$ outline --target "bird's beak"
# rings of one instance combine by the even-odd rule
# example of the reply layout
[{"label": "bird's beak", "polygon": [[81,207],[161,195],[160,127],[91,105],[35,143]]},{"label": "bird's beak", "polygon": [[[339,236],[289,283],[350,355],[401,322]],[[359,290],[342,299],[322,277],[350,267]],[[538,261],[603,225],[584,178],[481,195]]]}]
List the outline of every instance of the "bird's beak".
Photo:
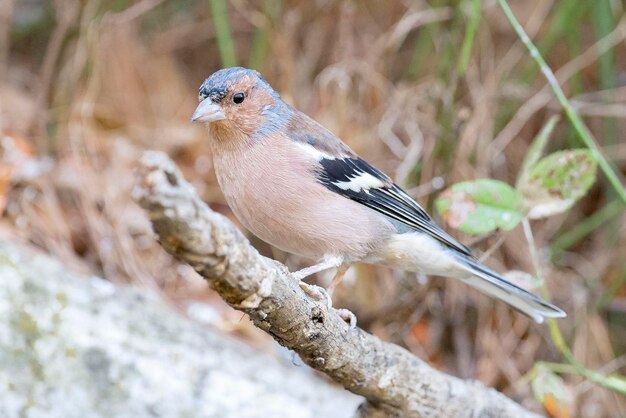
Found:
[{"label": "bird's beak", "polygon": [[193,114],[191,118],[191,122],[200,122],[209,123],[225,119],[226,117],[223,111],[221,106],[217,104],[212,102],[210,98],[206,98],[198,105]]}]

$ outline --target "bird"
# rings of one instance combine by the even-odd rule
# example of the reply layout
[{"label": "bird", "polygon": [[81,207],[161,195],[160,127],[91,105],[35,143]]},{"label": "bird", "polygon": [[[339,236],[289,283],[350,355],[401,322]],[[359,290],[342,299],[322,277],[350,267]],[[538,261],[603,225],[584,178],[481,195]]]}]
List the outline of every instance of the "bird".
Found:
[{"label": "bird", "polygon": [[[567,316],[563,310],[512,283],[496,272],[479,262],[470,249],[445,232],[412,197],[381,171],[360,157],[328,129],[284,101],[258,71],[240,67],[219,69],[209,76],[199,88],[199,103],[190,120],[207,125],[209,133],[209,146],[218,183],[229,206],[242,225],[262,240],[284,251],[311,259],[317,263],[292,273],[299,281],[321,271],[337,269],[329,290],[338,284],[349,267],[356,263],[367,263],[424,274],[454,278],[508,305],[541,324],[547,318],[561,318]],[[329,292],[301,281],[303,289],[313,296],[327,298],[330,307],[332,303]],[[352,327],[356,318],[347,310]]]}]

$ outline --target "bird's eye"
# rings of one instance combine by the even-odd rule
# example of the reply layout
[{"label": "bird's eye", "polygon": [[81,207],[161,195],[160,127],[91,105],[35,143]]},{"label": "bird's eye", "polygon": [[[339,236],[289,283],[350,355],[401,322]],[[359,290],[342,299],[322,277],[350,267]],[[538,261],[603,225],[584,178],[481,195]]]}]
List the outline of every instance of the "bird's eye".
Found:
[{"label": "bird's eye", "polygon": [[245,97],[244,93],[243,93],[240,92],[233,95],[233,102],[236,104],[240,104],[244,101]]}]

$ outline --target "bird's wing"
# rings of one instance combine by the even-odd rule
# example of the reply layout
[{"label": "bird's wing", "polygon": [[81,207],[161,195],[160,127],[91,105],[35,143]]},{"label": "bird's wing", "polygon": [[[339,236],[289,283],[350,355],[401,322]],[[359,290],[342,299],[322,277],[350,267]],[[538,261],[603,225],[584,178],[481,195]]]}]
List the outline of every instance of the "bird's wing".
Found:
[{"label": "bird's wing", "polygon": [[439,227],[430,217],[422,207],[403,190],[392,182],[387,176],[364,160],[355,155],[349,156],[345,155],[335,157],[323,158],[319,159],[318,181],[331,191],[362,204],[414,230],[428,234],[446,246],[472,258],[471,250],[460,243]]},{"label": "bird's wing", "polygon": [[318,162],[317,173],[318,181],[330,190],[347,198],[362,204],[414,230],[428,234],[446,246],[457,251],[466,256],[474,258],[469,248],[460,243],[439,227],[419,204],[382,172],[359,157],[335,135],[311,118],[300,112],[295,111],[286,126],[286,136],[300,147]]}]

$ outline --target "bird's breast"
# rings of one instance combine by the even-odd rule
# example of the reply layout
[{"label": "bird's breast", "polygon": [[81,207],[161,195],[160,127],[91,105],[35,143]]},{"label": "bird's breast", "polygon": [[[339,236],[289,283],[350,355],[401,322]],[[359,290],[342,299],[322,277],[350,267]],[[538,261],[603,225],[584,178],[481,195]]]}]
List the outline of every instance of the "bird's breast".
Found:
[{"label": "bird's breast", "polygon": [[315,176],[315,160],[299,152],[296,146],[286,139],[268,138],[261,142],[253,143],[237,149],[214,148],[214,162],[217,178],[228,204],[242,224],[258,237],[282,250],[312,258],[319,258],[330,255],[340,255],[351,261],[358,261],[365,258],[393,233],[393,226],[383,217],[366,207],[336,194],[318,183]]}]

